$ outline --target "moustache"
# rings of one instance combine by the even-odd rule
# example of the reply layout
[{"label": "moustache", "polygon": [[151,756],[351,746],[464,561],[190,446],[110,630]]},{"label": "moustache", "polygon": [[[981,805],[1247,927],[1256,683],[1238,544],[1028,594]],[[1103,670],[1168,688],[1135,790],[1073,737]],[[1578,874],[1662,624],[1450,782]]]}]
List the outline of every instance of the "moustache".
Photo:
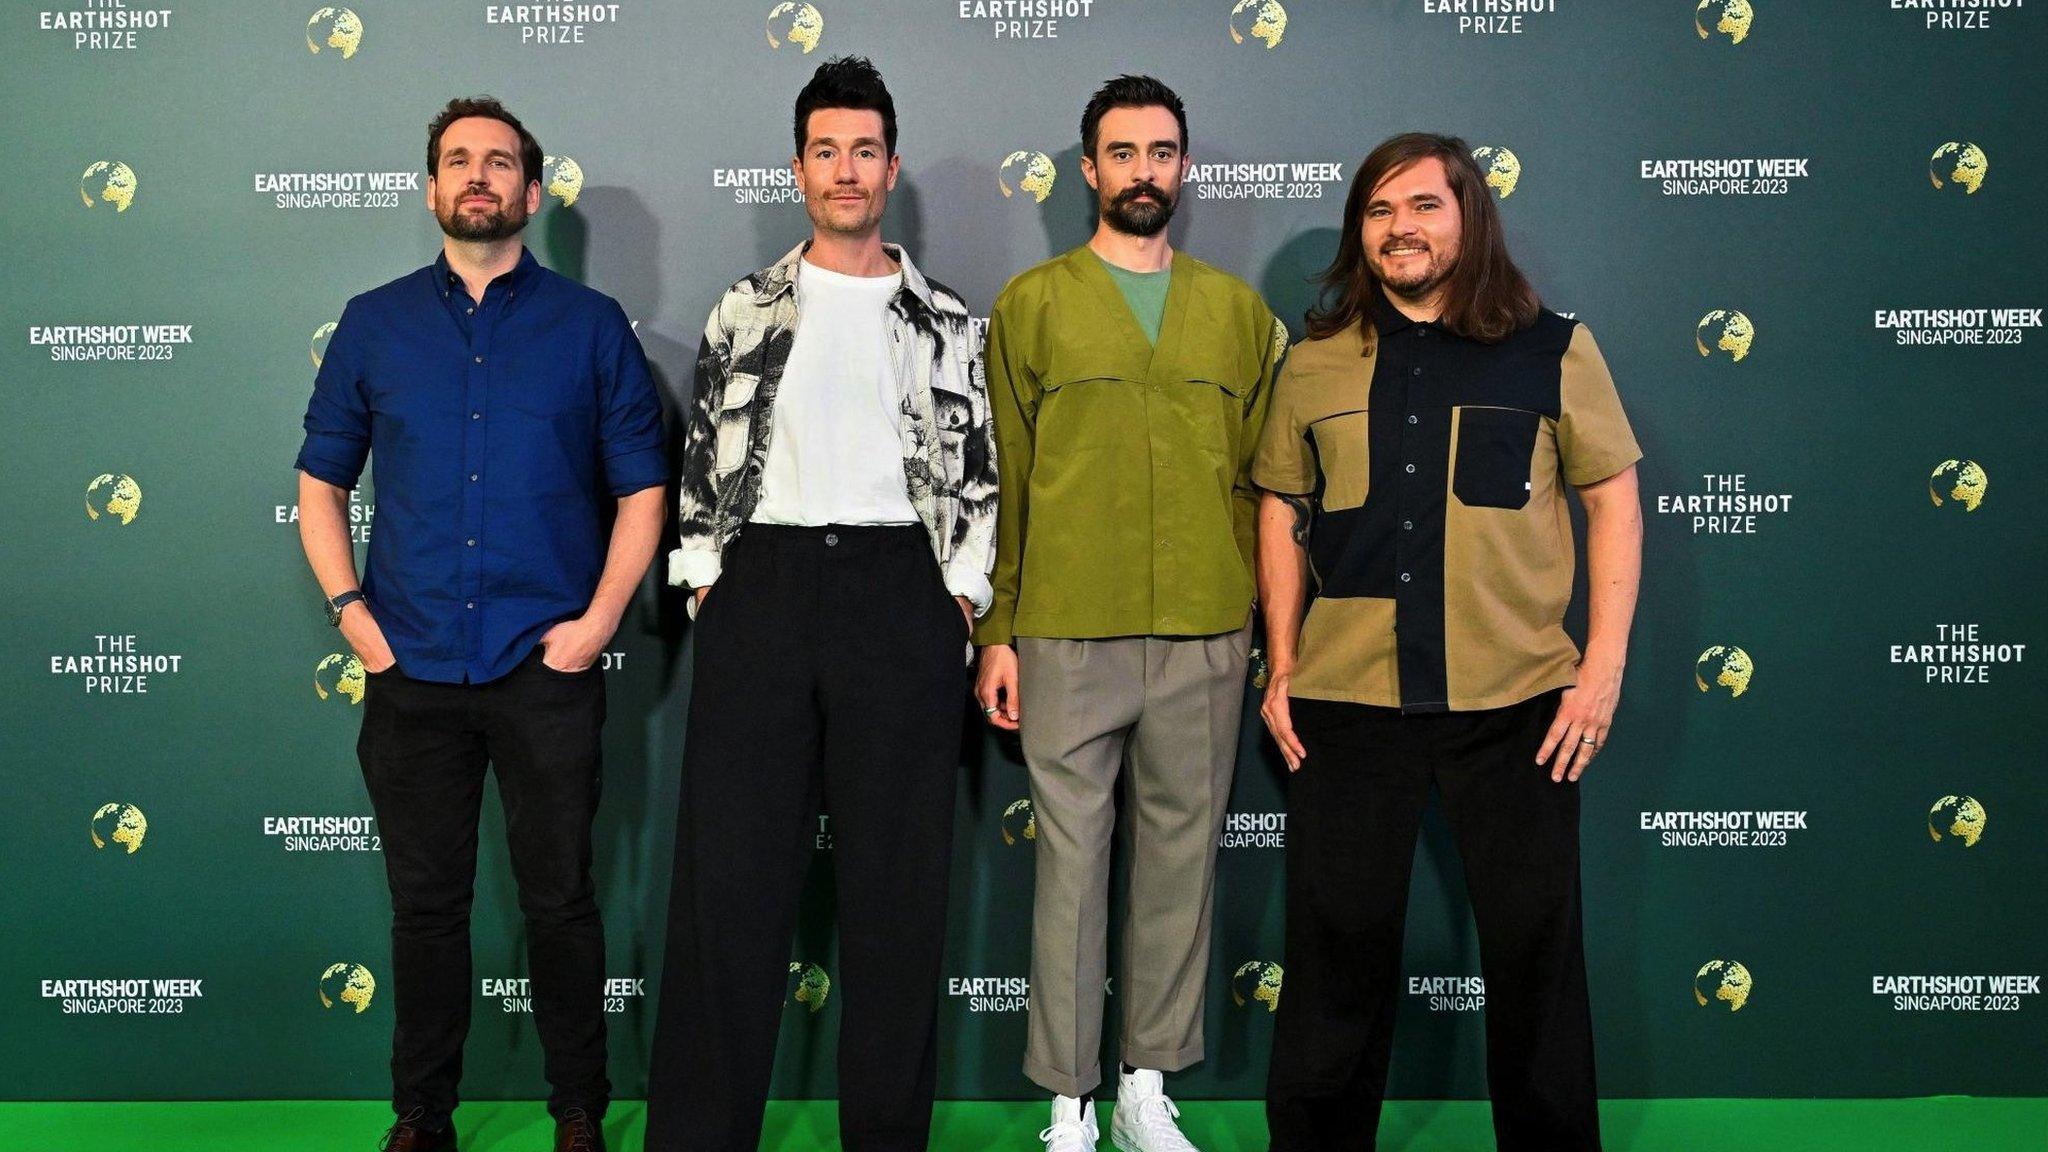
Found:
[{"label": "moustache", "polygon": [[1162,207],[1171,202],[1169,197],[1157,186],[1144,181],[1128,187],[1117,195],[1115,202],[1119,205],[1127,205],[1135,202],[1140,195],[1149,195]]}]

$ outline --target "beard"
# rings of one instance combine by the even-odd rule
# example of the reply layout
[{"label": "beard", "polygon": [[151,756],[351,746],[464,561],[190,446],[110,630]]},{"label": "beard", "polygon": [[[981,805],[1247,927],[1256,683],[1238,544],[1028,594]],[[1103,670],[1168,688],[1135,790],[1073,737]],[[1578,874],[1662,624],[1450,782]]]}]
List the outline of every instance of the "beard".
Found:
[{"label": "beard", "polygon": [[[1164,229],[1170,221],[1177,206],[1177,199],[1155,185],[1140,181],[1126,188],[1100,207],[1102,218],[1116,231],[1139,237],[1154,236]],[[1148,203],[1138,203],[1136,197],[1149,194],[1154,200]]]},{"label": "beard", "polygon": [[1374,275],[1387,287],[1407,297],[1416,298],[1427,296],[1448,280],[1455,267],[1455,259],[1445,259],[1433,245],[1428,248],[1425,266],[1396,273],[1388,270],[1384,264],[1372,268]]},{"label": "beard", "polygon": [[445,235],[456,240],[488,242],[507,239],[518,234],[529,221],[523,200],[515,204],[500,203],[494,210],[463,209],[461,201],[476,193],[466,188],[457,198],[454,206],[445,212],[436,210],[436,218]]}]

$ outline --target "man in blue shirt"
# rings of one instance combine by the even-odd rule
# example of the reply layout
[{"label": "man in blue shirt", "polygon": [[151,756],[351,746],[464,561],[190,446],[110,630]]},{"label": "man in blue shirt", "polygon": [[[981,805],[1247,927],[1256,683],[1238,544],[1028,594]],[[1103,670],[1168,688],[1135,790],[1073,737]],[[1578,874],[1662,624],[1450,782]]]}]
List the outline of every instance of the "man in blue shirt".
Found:
[{"label": "man in blue shirt", "polygon": [[[298,461],[302,541],[334,622],[363,664],[368,684],[358,751],[380,829],[393,903],[394,1125],[384,1140],[387,1152],[437,1152],[457,1146],[452,1122],[471,1003],[469,920],[484,772],[495,769],[529,946],[534,1007],[560,1149],[602,1152],[601,1120],[609,1099],[603,1007],[603,933],[590,870],[606,692],[597,662],[650,563],[664,517],[665,459],[661,411],[641,347],[617,302],[539,266],[519,238],[540,200],[541,147],[503,106],[486,97],[451,101],[429,128],[427,201],[446,237],[433,264],[349,301],[318,372]],[[347,497],[374,451],[380,513],[360,589],[346,523]]]}]

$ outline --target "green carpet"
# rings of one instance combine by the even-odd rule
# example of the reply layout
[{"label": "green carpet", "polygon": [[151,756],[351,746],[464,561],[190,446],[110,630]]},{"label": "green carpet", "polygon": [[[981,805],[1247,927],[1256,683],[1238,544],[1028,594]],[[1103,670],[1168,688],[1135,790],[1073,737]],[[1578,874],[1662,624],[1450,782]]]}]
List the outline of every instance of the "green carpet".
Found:
[{"label": "green carpet", "polygon": [[[2048,1146],[2048,1099],[1940,1097],[1908,1100],[1614,1100],[1601,1108],[1607,1152],[2035,1152]],[[97,1103],[0,1103],[0,1145],[28,1152],[370,1152],[391,1115],[379,1102],[307,1102]],[[1379,1145],[1382,1152],[1482,1152],[1493,1148],[1488,1109],[1482,1102],[1397,1101],[1388,1103]],[[1037,1148],[1036,1133],[1045,1121],[1045,1104],[1035,1102],[942,1102],[938,1107],[932,1147],[946,1152]],[[552,1129],[537,1103],[480,1102],[464,1105],[458,1118],[466,1152],[549,1152]],[[1182,1128],[1206,1152],[1264,1152],[1265,1130],[1260,1102],[1189,1102],[1183,1106]],[[771,1103],[763,1148],[775,1152],[808,1152],[837,1148],[836,1105],[831,1101]],[[639,1152],[644,1108],[632,1101],[615,1106],[605,1126],[612,1152]],[[1103,1149],[1110,1149],[1105,1108]]]}]

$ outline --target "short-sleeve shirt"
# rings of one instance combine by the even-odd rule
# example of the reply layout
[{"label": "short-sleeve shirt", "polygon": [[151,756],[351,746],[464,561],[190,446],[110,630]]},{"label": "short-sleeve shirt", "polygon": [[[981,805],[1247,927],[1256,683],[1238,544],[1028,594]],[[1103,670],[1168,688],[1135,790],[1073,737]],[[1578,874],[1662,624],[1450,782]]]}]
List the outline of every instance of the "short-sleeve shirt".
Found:
[{"label": "short-sleeve shirt", "polygon": [[1412,321],[1375,292],[1367,321],[1294,347],[1280,378],[1253,469],[1254,483],[1271,492],[1312,497],[1316,511],[1308,547],[1315,585],[1289,689],[1294,696],[1361,703],[1420,713],[1501,708],[1575,681],[1579,651],[1563,627],[1577,558],[1564,485],[1588,486],[1623,472],[1641,456],[1603,358],[1585,326],[1544,310],[1532,324],[1490,345],[1455,335],[1436,323]]}]

